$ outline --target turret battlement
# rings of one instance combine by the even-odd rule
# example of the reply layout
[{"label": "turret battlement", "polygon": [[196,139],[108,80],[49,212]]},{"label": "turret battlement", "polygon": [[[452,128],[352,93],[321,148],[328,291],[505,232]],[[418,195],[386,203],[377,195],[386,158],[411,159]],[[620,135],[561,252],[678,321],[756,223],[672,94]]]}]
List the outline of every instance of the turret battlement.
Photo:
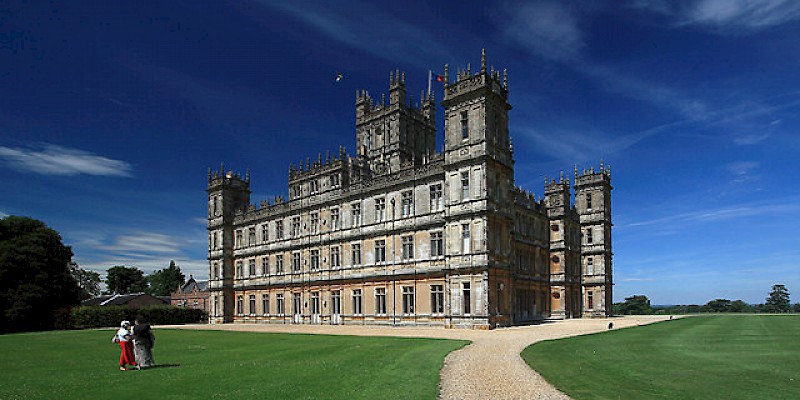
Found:
[{"label": "turret battlement", "polygon": [[445,93],[444,100],[446,101],[481,88],[485,88],[507,100],[508,92],[508,73],[504,69],[502,75],[499,70],[496,71],[492,65],[488,71],[486,65],[486,55],[484,49],[481,56],[481,70],[473,76],[470,64],[467,64],[467,69],[458,69],[456,73],[456,80],[452,84],[449,79],[449,65],[444,65],[444,79]]},{"label": "turret battlement", "polygon": [[414,98],[407,96],[405,80],[405,73],[398,70],[396,74],[390,73],[389,97],[388,102],[385,93],[381,95],[380,100],[373,99],[369,92],[365,90],[360,90],[356,92],[356,125],[361,124],[384,117],[388,113],[401,110],[413,117],[420,120],[430,121],[431,124],[435,124],[435,95],[431,92],[426,93],[423,89],[418,100],[415,104]]}]

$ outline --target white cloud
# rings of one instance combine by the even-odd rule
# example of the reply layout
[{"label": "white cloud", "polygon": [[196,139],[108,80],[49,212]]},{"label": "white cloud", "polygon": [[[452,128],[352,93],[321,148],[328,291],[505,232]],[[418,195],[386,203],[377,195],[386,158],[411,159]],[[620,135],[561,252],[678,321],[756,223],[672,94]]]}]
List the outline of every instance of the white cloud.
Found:
[{"label": "white cloud", "polygon": [[75,175],[116,176],[128,177],[132,175],[132,166],[127,162],[108,158],[80,150],[53,145],[45,145],[43,150],[16,148],[0,146],[0,160],[4,160],[9,166],[18,169],[46,175]]},{"label": "white cloud", "polygon": [[699,0],[686,3],[668,1],[643,1],[636,3],[637,7],[669,16],[674,19],[677,26],[699,26],[719,34],[743,34],[750,33],[776,26],[795,20],[800,19],[800,3],[795,0]]},{"label": "white cloud", "polygon": [[1,211],[0,212],[0,218],[4,218],[8,216],[10,215]]},{"label": "white cloud", "polygon": [[[326,34],[328,38],[393,62],[399,59],[428,64],[441,62],[442,59],[453,59],[448,48],[435,40],[441,36],[416,25],[403,21],[396,15],[388,14],[368,1],[349,7],[342,7],[338,2],[325,2],[314,4],[303,2],[281,2],[261,1],[263,6],[282,12],[302,23]],[[467,34],[459,31],[460,35]]]},{"label": "white cloud", "polygon": [[754,174],[755,170],[761,165],[757,162],[747,161],[739,161],[728,164],[725,168],[733,177],[735,183],[743,183],[753,181],[758,177]]},{"label": "white cloud", "polygon": [[532,53],[547,59],[558,61],[577,59],[584,45],[576,14],[563,3],[559,2],[532,2],[510,7],[507,11],[507,21],[504,34]]},{"label": "white cloud", "polygon": [[796,203],[796,198],[790,201],[768,204],[754,203],[735,205],[713,209],[709,209],[684,213],[675,214],[663,217],[624,224],[619,225],[617,229],[624,229],[656,225],[672,228],[679,224],[692,224],[736,219],[756,216],[775,215],[790,215],[800,211],[800,204]]},{"label": "white cloud", "polygon": [[179,239],[163,234],[147,232],[140,232],[136,233],[117,236],[112,245],[101,245],[97,248],[121,256],[134,256],[151,258],[180,253],[182,243]]}]

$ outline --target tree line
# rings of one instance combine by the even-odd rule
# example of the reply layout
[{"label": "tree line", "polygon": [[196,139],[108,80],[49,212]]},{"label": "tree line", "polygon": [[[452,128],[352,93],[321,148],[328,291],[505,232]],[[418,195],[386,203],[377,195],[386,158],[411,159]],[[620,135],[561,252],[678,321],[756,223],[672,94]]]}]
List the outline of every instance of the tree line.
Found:
[{"label": "tree line", "polygon": [[[69,314],[69,308],[79,305],[81,301],[100,294],[100,273],[83,269],[72,260],[73,253],[71,248],[63,244],[61,235],[41,221],[26,217],[8,216],[0,220],[0,333],[18,331],[46,330],[54,327],[58,319]],[[169,266],[146,276],[142,271],[132,267],[114,266],[107,270],[108,275],[105,281],[108,294],[144,292],[160,296],[167,296],[185,282],[185,277],[173,260]]]},{"label": "tree line", "polygon": [[646,295],[635,295],[625,298],[625,302],[613,303],[614,315],[676,314],[711,313],[777,313],[800,312],[800,303],[791,304],[789,290],[782,284],[774,284],[763,304],[749,304],[741,300],[717,299],[711,300],[703,305],[686,305],[652,306]]}]

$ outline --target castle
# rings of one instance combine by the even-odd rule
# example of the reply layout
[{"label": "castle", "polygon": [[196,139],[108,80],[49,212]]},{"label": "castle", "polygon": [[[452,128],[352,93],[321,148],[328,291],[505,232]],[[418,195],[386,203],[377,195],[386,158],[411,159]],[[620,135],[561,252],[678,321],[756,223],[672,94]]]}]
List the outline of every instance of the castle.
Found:
[{"label": "castle", "polygon": [[378,324],[486,328],[526,323],[542,319],[610,315],[612,302],[611,192],[610,171],[601,164],[599,170],[575,171],[573,205],[569,179],[546,180],[542,200],[515,186],[513,146],[508,132],[508,73],[488,70],[483,52],[480,71],[460,70],[451,83],[447,65],[444,70],[444,150],[436,152],[436,103],[429,89],[415,105],[406,94],[405,73],[390,74],[389,96],[376,101],[364,90],[356,94],[356,157],[343,150],[289,168],[289,197],[250,204],[250,177],[221,170],[208,174],[209,219],[210,323]]}]

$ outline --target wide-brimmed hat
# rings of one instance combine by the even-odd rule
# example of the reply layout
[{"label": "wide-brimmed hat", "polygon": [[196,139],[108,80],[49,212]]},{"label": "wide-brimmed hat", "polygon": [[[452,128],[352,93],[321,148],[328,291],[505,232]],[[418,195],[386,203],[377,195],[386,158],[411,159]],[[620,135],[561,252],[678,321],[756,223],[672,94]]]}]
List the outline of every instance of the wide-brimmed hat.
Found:
[{"label": "wide-brimmed hat", "polygon": [[126,327],[131,325],[129,321],[125,320],[123,320],[120,325],[122,327]]}]

